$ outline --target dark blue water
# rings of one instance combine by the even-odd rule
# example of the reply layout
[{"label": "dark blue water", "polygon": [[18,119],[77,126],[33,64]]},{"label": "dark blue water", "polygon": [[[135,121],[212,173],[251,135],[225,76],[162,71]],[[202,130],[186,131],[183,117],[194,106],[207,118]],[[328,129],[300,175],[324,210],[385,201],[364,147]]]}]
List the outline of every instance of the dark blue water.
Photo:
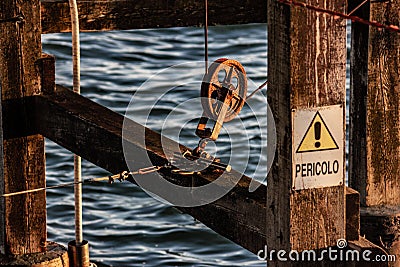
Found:
[{"label": "dark blue water", "polygon": [[[84,185],[83,207],[84,217],[84,238],[90,241],[91,249],[91,260],[102,266],[266,266],[255,255],[215,233],[190,217],[150,197],[139,188],[128,183],[117,183],[112,185],[104,184]],[[145,30],[81,34],[82,77],[81,90],[83,95],[117,112],[124,114],[133,95],[145,81],[161,70],[177,64],[203,60],[203,30],[199,28],[175,28],[173,29]],[[266,25],[245,25],[247,26],[211,27],[209,35],[209,56],[211,61],[224,56],[239,60],[245,68],[248,76],[254,82],[249,91],[266,80],[267,62]],[[47,191],[48,221],[48,239],[65,245],[74,238],[74,204],[72,187]],[[56,56],[56,64],[57,83],[72,88],[72,78],[71,43],[70,34],[52,34],[43,36],[43,47],[45,52]],[[71,153],[50,141],[46,141],[47,159],[47,185],[54,185],[73,181],[73,157]],[[187,89],[174,91],[171,98],[165,97],[148,127],[158,131],[162,128],[163,118],[183,100],[198,97],[200,88],[195,86]],[[251,143],[251,155],[256,155],[262,145],[258,126],[254,119],[254,113],[244,107],[241,115],[242,120],[249,131]],[[188,123],[183,134],[179,136],[179,142],[191,147],[198,143],[193,134],[197,123]],[[103,176],[109,173],[83,160],[83,178]],[[227,157],[230,151],[226,133],[222,134],[216,150],[219,157]],[[246,174],[258,176],[254,173],[260,159],[255,156],[251,156],[246,170]],[[261,94],[253,98],[255,107],[260,107],[256,112],[264,113],[263,98]],[[178,80],[190,74],[187,68],[177,72],[171,79]],[[188,107],[180,111],[195,116],[201,116]],[[148,88],[150,97],[157,97],[158,88]],[[231,124],[234,130],[236,126],[234,120]],[[138,116],[137,121],[144,120]],[[147,105],[143,100],[142,107]]]}]

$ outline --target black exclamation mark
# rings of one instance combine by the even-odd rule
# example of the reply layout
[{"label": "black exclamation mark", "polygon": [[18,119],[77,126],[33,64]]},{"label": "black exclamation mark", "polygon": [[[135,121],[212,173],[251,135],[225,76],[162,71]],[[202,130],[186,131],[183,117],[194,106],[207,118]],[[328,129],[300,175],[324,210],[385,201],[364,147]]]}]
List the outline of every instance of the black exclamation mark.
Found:
[{"label": "black exclamation mark", "polygon": [[315,141],[316,139],[315,146],[317,148],[318,148],[322,145],[321,144],[318,140],[320,140],[321,136],[321,123],[319,122],[315,122],[314,127]]}]

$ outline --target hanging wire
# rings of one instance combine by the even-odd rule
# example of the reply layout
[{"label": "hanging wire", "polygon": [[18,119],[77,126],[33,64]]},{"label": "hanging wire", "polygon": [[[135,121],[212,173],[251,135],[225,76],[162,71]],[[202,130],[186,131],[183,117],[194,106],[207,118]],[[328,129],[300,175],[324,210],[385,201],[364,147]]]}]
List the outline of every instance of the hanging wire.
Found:
[{"label": "hanging wire", "polygon": [[365,0],[361,3],[350,12],[346,15],[351,15],[352,14],[356,11],[366,3],[371,0]]},{"label": "hanging wire", "polygon": [[[72,28],[72,37],[73,71],[73,92],[80,94],[80,51],[79,28],[79,20],[77,4],[76,0],[69,0],[70,11]],[[75,234],[76,244],[79,245],[83,242],[82,220],[82,187],[81,164],[81,159],[78,155],[74,155],[74,184],[75,206]]]},{"label": "hanging wire", "polygon": [[268,80],[267,80],[255,90],[248,96],[246,97],[245,101],[246,101],[255,95],[255,93],[256,93],[262,89],[268,84]]},{"label": "hanging wire", "polygon": [[205,55],[204,53],[205,61],[205,74],[208,74],[208,0],[205,0],[205,14],[204,31],[204,37]]},{"label": "hanging wire", "polygon": [[[82,180],[78,182],[73,182],[33,189],[3,194],[0,197],[9,197],[26,194],[53,189],[66,187],[78,185],[87,184],[97,182],[108,181],[109,184],[111,184],[118,180],[121,182],[126,180],[133,181],[135,175],[144,175],[152,173],[157,172],[162,169],[169,169],[172,173],[176,173],[180,175],[191,175],[195,172],[181,170],[174,166],[176,162],[180,160],[181,156],[177,158],[174,157],[170,158],[166,164],[162,165],[155,165],[142,168],[138,169],[134,171],[124,171],[120,173],[112,175],[95,178],[90,178]],[[216,169],[223,170],[229,172],[231,171],[231,166],[212,160],[197,157],[192,155],[190,151],[185,151],[182,155],[184,158],[194,160],[199,160],[201,164],[207,164],[207,166]]]},{"label": "hanging wire", "polygon": [[150,166],[152,167],[142,168],[136,171],[131,172],[125,171],[121,173],[113,175],[96,178],[91,178],[79,181],[80,182],[73,182],[61,184],[53,186],[44,187],[40,188],[21,191],[0,195],[0,197],[8,197],[26,194],[53,189],[61,188],[66,187],[85,184],[97,182],[107,181],[111,184],[117,180],[121,181],[121,182],[126,180],[133,175],[143,175],[158,171],[165,166]]},{"label": "hanging wire", "polygon": [[[176,159],[174,154],[174,157],[170,158],[166,164],[162,165],[155,165],[142,168],[138,169],[134,171],[124,171],[120,173],[112,175],[95,178],[90,178],[86,179],[76,182],[65,183],[57,185],[33,189],[3,194],[0,198],[10,197],[20,195],[26,194],[53,189],[66,187],[78,185],[87,184],[97,182],[108,181],[109,184],[111,184],[118,180],[121,182],[126,180],[133,181],[135,175],[144,175],[152,173],[157,172],[162,169],[169,169],[172,173],[176,173],[180,175],[191,175],[195,172],[191,171],[185,171],[175,167],[176,162],[180,160],[181,156]],[[215,161],[197,157],[192,155],[190,151],[186,151],[181,155],[185,158],[193,160],[200,160],[200,164],[204,164],[215,169],[223,170],[229,172],[231,171],[231,166]]]}]

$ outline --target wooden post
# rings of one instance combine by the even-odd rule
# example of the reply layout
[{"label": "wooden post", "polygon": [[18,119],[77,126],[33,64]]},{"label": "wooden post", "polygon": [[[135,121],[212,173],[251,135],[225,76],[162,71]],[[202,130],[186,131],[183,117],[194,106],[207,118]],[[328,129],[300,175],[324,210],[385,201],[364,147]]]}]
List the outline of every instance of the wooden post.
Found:
[{"label": "wooden post", "polygon": [[[360,194],[360,204],[365,206],[366,194],[366,182],[365,178],[367,175],[366,134],[366,103],[368,83],[368,46],[369,26],[361,23],[353,22],[351,25],[351,31],[350,74],[350,103],[349,126],[349,186],[357,190]],[[369,19],[369,1],[353,12],[353,14],[365,19]],[[364,0],[349,1],[348,11],[351,12]]]},{"label": "wooden post", "polygon": [[[0,194],[8,193],[38,188],[45,186],[45,164],[44,137],[38,134],[25,135],[25,129],[34,129],[35,121],[29,121],[32,103],[27,97],[42,94],[41,83],[46,93],[54,92],[54,58],[45,57],[42,61],[41,48],[40,0],[26,0],[22,1],[6,0],[0,3],[0,19],[4,20],[19,16],[22,20],[18,22],[12,22],[0,23],[0,59],[2,118],[4,119],[0,135],[4,137],[2,150],[3,154],[1,168],[4,173],[0,178]],[[47,242],[46,221],[46,195],[44,191],[1,199],[0,228],[0,244],[1,250],[0,265],[47,266],[68,266],[69,262],[67,252],[65,248],[53,242]],[[4,108],[9,103],[20,103],[20,109],[14,113],[10,114],[10,109]],[[17,129],[21,133],[9,133],[11,129]]]},{"label": "wooden post", "polygon": [[[400,37],[398,33],[392,32],[371,27],[368,32],[368,26],[353,23],[351,82],[352,93],[351,104],[351,137],[356,143],[350,146],[351,150],[357,153],[350,153],[350,180],[351,186],[360,191],[361,197],[361,204],[368,206],[383,205],[400,205],[400,181],[399,177],[400,173],[400,135],[398,130],[400,127],[399,118],[400,98],[398,94],[400,90],[399,66],[400,62],[399,54]],[[371,3],[371,10],[365,6],[361,15],[368,16],[373,20],[389,25],[399,24],[398,15],[400,8],[400,1],[391,1],[389,2],[377,2]]]},{"label": "wooden post", "polygon": [[[18,99],[29,96],[40,94],[40,75],[36,63],[41,57],[40,0],[32,0],[17,1],[13,0],[5,0],[0,2],[0,19],[6,19],[20,15],[24,19],[19,22],[8,22],[0,24],[0,61],[1,65],[2,89],[1,93],[2,101]],[[0,223],[5,226],[4,248],[6,254],[24,254],[46,251],[46,201],[45,192],[34,193],[5,199],[4,218]],[[4,140],[4,175],[2,181],[2,193],[6,193],[37,188],[45,186],[45,172],[44,139],[40,134],[31,136]],[[13,123],[29,124],[33,122],[26,121],[16,121]],[[3,125],[7,129],[10,125]]]},{"label": "wooden post", "polygon": [[[343,110],[345,101],[346,57],[346,21],[327,15],[314,12],[301,7],[295,7],[282,4],[274,0],[268,0],[268,69],[269,87],[268,92],[269,102],[275,118],[277,137],[277,149],[273,166],[268,178],[267,197],[267,216],[268,220],[267,235],[268,250],[277,250],[282,249],[288,252],[293,249],[298,251],[323,248],[336,245],[337,240],[345,237],[345,206],[344,167],[340,169],[341,184],[329,187],[292,190],[292,177],[295,170],[292,166],[294,162],[293,154],[299,148],[293,144],[294,136],[298,134],[293,128],[293,110],[317,110],[322,107],[334,105],[342,105],[340,110]],[[345,13],[346,7],[346,0],[322,1],[308,0],[309,4]],[[337,119],[338,123],[337,131],[343,135],[344,129],[344,120]],[[275,262],[270,263],[279,266],[287,266],[288,262]],[[313,151],[316,161],[324,159],[319,159],[320,151]],[[338,147],[343,148],[345,140],[337,140]],[[344,150],[341,150],[340,165],[344,162]],[[311,125],[311,121],[304,121],[306,125]],[[337,112],[337,118],[341,118],[341,113]]]},{"label": "wooden post", "polygon": [[[0,99],[0,192],[4,192],[4,166],[3,147],[3,133],[2,104],[1,97]],[[5,252],[5,224],[3,223],[5,220],[5,202],[3,198],[1,198],[0,201],[0,254],[4,254]]]},{"label": "wooden post", "polygon": [[[204,24],[204,1],[193,0],[177,1],[155,0],[92,0],[88,1],[78,1],[80,31],[100,31],[174,27],[183,27],[200,26]],[[209,25],[225,25],[255,23],[266,23],[266,0],[253,0],[249,1],[237,0],[219,0],[217,1],[209,1],[208,9],[209,11]],[[50,33],[71,31],[71,27],[68,1],[42,0],[42,29],[43,33]]]},{"label": "wooden post", "polygon": [[54,94],[55,90],[55,82],[56,78],[55,75],[55,57],[51,55],[46,54],[42,54],[42,58],[40,60],[38,64],[40,73],[41,73],[41,93],[44,95]]},{"label": "wooden post", "polygon": [[[357,25],[353,22],[352,33],[351,82],[352,96],[351,102],[350,157],[350,173],[349,178],[350,186],[360,192],[362,206],[361,210],[361,233],[373,242],[386,248],[389,254],[397,254],[397,266],[400,266],[400,120],[400,34],[371,27]],[[367,19],[389,25],[399,26],[400,0],[391,1],[375,1],[364,6],[357,15],[362,16]]]}]

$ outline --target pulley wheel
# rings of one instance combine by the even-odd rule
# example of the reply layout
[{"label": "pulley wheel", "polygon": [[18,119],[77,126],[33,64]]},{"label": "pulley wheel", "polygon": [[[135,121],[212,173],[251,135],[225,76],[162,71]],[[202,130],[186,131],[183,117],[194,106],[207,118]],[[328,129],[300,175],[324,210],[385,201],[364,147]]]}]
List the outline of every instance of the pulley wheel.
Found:
[{"label": "pulley wheel", "polygon": [[202,104],[205,114],[209,117],[215,120],[218,118],[219,112],[227,94],[227,91],[229,91],[231,98],[228,104],[229,107],[224,119],[224,122],[228,122],[238,115],[244,105],[247,93],[247,80],[245,71],[242,65],[238,61],[224,58],[222,58],[213,62],[210,66],[207,73],[203,78],[201,89]]}]

